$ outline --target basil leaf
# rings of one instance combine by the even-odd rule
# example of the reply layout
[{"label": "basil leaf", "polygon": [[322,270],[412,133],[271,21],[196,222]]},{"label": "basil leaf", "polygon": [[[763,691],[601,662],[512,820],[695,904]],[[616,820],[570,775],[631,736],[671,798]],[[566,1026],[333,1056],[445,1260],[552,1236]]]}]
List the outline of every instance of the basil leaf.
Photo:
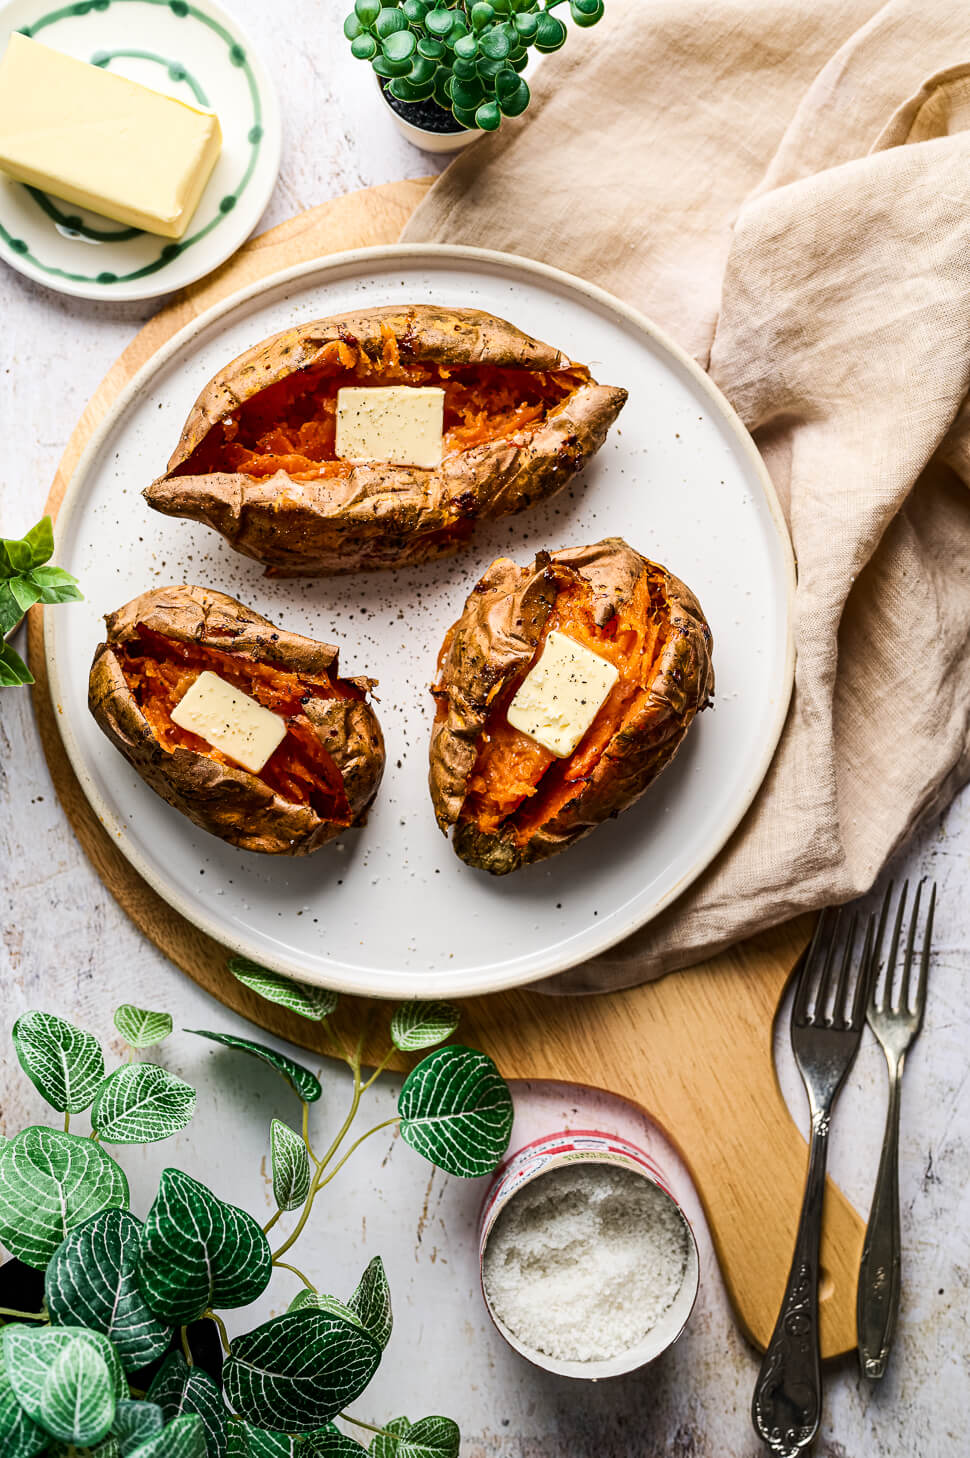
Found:
[{"label": "basil leaf", "polygon": [[426,1002],[414,1001],[399,1006],[392,1016],[390,1029],[392,1041],[401,1051],[415,1051],[433,1046],[444,1041],[453,1034],[459,1025],[461,1013],[449,1003],[433,1001]]},{"label": "basil leaf", "polygon": [[386,1347],[390,1337],[393,1323],[390,1292],[382,1260],[378,1255],[370,1261],[348,1304],[350,1309],[382,1349]]},{"label": "basil leaf", "polygon": [[228,966],[233,976],[243,985],[261,997],[284,1007],[298,1015],[313,1021],[321,1021],[331,1014],[338,1004],[338,994],[329,990],[288,979],[246,958],[238,957],[229,959]]},{"label": "basil leaf", "polygon": [[279,1120],[273,1119],[271,1126],[271,1149],[274,1197],[280,1209],[288,1211],[298,1208],[306,1201],[310,1189],[311,1177],[308,1149],[303,1138]]},{"label": "basil leaf", "polygon": [[191,1413],[198,1415],[204,1428],[206,1458],[226,1458],[228,1444],[227,1423],[229,1415],[218,1386],[209,1374],[200,1367],[190,1367],[181,1351],[175,1351],[168,1356],[149,1388],[148,1400],[157,1404],[161,1409],[165,1419],[169,1420]]},{"label": "basil leaf", "polygon": [[244,1211],[219,1200],[210,1190],[181,1171],[169,1168],[163,1172],[158,1193],[141,1232],[137,1265],[139,1284],[148,1304],[158,1317],[177,1326],[197,1320],[207,1308],[234,1308],[252,1303],[265,1289],[272,1274],[272,1257],[266,1237],[257,1222]]},{"label": "basil leaf", "polygon": [[106,1336],[113,1344],[125,1369],[130,1372],[151,1364],[167,1351],[171,1329],[154,1316],[142,1296],[135,1273],[141,1223],[126,1210],[107,1209],[72,1230],[55,1252],[46,1271],[45,1298],[52,1323],[56,1325],[81,1324]]},{"label": "basil leaf", "polygon": [[184,1029],[189,1033],[209,1039],[224,1046],[244,1052],[268,1064],[291,1084],[300,1099],[308,1103],[317,1101],[322,1096],[322,1088],[317,1078],[304,1066],[264,1044],[233,1035],[203,1030]]},{"label": "basil leaf", "polygon": [[0,638],[4,637],[15,629],[22,617],[24,611],[20,606],[18,598],[14,593],[12,583],[22,581],[18,578],[8,580],[0,578]]},{"label": "basil leaf", "polygon": [[25,1411],[19,1402],[1,1361],[0,1364],[0,1446],[5,1458],[32,1458],[48,1445],[48,1434]]},{"label": "basil leaf", "polygon": [[143,1442],[161,1431],[164,1424],[164,1418],[161,1409],[157,1404],[144,1400],[122,1399],[117,1405],[115,1422],[112,1431],[119,1441],[120,1458],[127,1458]]},{"label": "basil leaf", "polygon": [[6,586],[22,617],[41,597],[40,589],[32,583],[29,576],[10,578]]},{"label": "basil leaf", "polygon": [[83,600],[83,596],[74,577],[63,569],[55,566],[37,566],[22,581],[29,583],[37,593],[37,600],[45,604],[57,604],[66,602]]},{"label": "basil leaf", "polygon": [[174,1419],[158,1434],[132,1450],[130,1458],[206,1458],[205,1433],[201,1418],[195,1414],[188,1414]]},{"label": "basil leaf", "polygon": [[151,1143],[168,1138],[186,1128],[193,1116],[196,1104],[196,1091],[162,1067],[151,1063],[132,1063],[120,1067],[102,1083],[91,1112],[92,1127],[105,1143]]},{"label": "basil leaf", "polygon": [[116,1009],[113,1020],[116,1028],[131,1048],[144,1049],[158,1044],[165,1040],[173,1032],[173,1020],[169,1013],[142,1009],[130,1004],[123,1004]]},{"label": "basil leaf", "polygon": [[45,516],[21,539],[0,539],[0,578],[19,576],[48,561],[54,550],[53,527],[50,516]]},{"label": "basil leaf", "polygon": [[9,644],[0,642],[0,688],[33,684],[35,680],[26,664]]},{"label": "basil leaf", "polygon": [[458,1046],[447,1046],[429,1055],[406,1077],[398,1101],[402,1136],[418,1153],[450,1174],[470,1179],[493,1171],[508,1147],[513,1118],[511,1094],[492,1060],[485,1054]]},{"label": "basil leaf", "polygon": [[35,1126],[22,1131],[14,1139],[0,1143],[0,1243],[30,1267],[44,1269],[69,1231],[106,1208],[127,1208],[129,1201],[128,1183],[122,1170],[96,1142],[68,1133]]},{"label": "basil leaf", "polygon": [[59,1112],[79,1113],[90,1106],[104,1077],[104,1059],[100,1044],[92,1035],[50,1013],[30,1012],[15,1021],[12,1036],[17,1056],[25,1072],[44,1099]]},{"label": "basil leaf", "polygon": [[307,1308],[275,1318],[235,1340],[224,1368],[225,1397],[231,1408],[249,1422],[270,1424],[278,1430],[293,1433],[309,1433],[323,1426],[366,1388],[379,1364],[381,1350],[365,1332],[337,1316]]}]

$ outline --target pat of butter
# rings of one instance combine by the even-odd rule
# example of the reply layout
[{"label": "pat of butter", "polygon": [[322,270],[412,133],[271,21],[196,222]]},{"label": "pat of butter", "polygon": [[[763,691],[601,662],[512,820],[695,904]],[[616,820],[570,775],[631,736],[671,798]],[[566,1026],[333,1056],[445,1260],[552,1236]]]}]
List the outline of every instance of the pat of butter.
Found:
[{"label": "pat of butter", "polygon": [[0,66],[0,169],[14,179],[116,221],[174,239],[184,234],[218,157],[222,141],[220,123],[213,112],[181,102],[105,70],[49,48],[18,33],[12,33]]},{"label": "pat of butter", "polygon": [[389,386],[385,387],[344,387],[337,392],[336,458],[359,462],[385,462],[430,469],[441,465],[443,449],[444,390],[438,387]]},{"label": "pat of butter", "polygon": [[284,720],[210,671],[203,671],[172,711],[171,718],[176,725],[202,738],[225,755],[253,773],[258,773],[284,738],[287,729]]},{"label": "pat of butter", "polygon": [[564,758],[572,754],[590,727],[620,675],[614,665],[561,632],[553,630],[547,636],[540,658],[521,684],[506,713],[509,724],[534,739],[555,756]]}]

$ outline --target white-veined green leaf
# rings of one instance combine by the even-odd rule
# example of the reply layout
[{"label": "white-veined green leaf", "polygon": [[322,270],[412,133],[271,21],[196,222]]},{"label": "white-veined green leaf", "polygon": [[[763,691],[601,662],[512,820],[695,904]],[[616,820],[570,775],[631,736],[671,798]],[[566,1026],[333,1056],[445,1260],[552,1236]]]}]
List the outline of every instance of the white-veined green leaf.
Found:
[{"label": "white-veined green leaf", "polygon": [[396,1419],[384,1426],[399,1437],[399,1442],[381,1434],[376,1435],[371,1447],[372,1458],[458,1458],[460,1446],[460,1430],[452,1420],[439,1416],[429,1416],[412,1425],[406,1418]]},{"label": "white-veined green leaf", "polygon": [[168,1138],[186,1128],[195,1111],[196,1091],[161,1066],[148,1062],[126,1064],[116,1070],[102,1083],[91,1112],[92,1126],[104,1143],[149,1143]]},{"label": "white-veined green leaf", "polygon": [[326,989],[288,979],[246,958],[238,957],[229,959],[228,967],[233,976],[243,985],[264,999],[275,1003],[309,1020],[322,1021],[334,1011],[339,1001],[338,994]]},{"label": "white-veined green leaf", "polygon": [[17,1399],[2,1362],[0,1362],[0,1448],[5,1458],[32,1458],[48,1445],[48,1434],[28,1415]]},{"label": "white-veined green leaf", "polygon": [[153,1362],[165,1352],[170,1342],[170,1328],[158,1320],[147,1306],[137,1281],[136,1270],[141,1223],[126,1210],[104,1210],[71,1231],[54,1254],[46,1272],[45,1293],[51,1320],[55,1325],[81,1325],[109,1337],[127,1371],[135,1371]]},{"label": "white-veined green leaf", "polygon": [[304,1288],[291,1301],[288,1311],[292,1312],[309,1308],[334,1315],[364,1330],[364,1326],[358,1315],[346,1305],[331,1295],[318,1293]]},{"label": "white-veined green leaf", "polygon": [[185,1031],[211,1040],[227,1047],[241,1051],[257,1058],[270,1066],[288,1081],[302,1100],[308,1103],[315,1102],[321,1097],[322,1089],[316,1077],[307,1069],[287,1056],[266,1045],[233,1035],[203,1030],[186,1029]]},{"label": "white-veined green leaf", "polygon": [[308,1438],[303,1451],[310,1458],[359,1458],[367,1453],[367,1449],[355,1439],[342,1432],[331,1422],[320,1431],[313,1434]]},{"label": "white-veined green leaf", "polygon": [[323,1426],[366,1388],[379,1364],[381,1353],[376,1343],[361,1329],[336,1316],[309,1308],[278,1317],[234,1340],[223,1373],[226,1400],[234,1411],[253,1424],[269,1423],[276,1430],[293,1433],[309,1433]]},{"label": "white-veined green leaf", "polygon": [[470,1178],[484,1175],[493,1171],[508,1147],[513,1118],[511,1094],[492,1060],[485,1054],[458,1046],[447,1046],[429,1055],[406,1077],[398,1100],[402,1138],[425,1158],[453,1175]]},{"label": "white-veined green leaf", "polygon": [[210,1190],[178,1169],[163,1170],[158,1193],[141,1232],[137,1268],[139,1284],[147,1302],[156,1315],[174,1325],[187,1324],[199,1318],[207,1308],[235,1308],[255,1301],[271,1279],[272,1259],[267,1239],[258,1223],[243,1210],[219,1200]]},{"label": "white-veined green leaf", "polygon": [[[85,1458],[122,1458],[122,1452],[119,1440],[114,1435],[110,1435],[95,1447],[86,1450]],[[56,1447],[50,1452],[60,1458],[62,1454],[71,1452],[63,1447]]]},{"label": "white-veined green leaf", "polygon": [[122,1399],[117,1405],[115,1421],[112,1431],[119,1441],[120,1458],[128,1458],[140,1444],[161,1431],[164,1425],[164,1419],[161,1409],[157,1404],[144,1400]]},{"label": "white-veined green leaf", "polygon": [[303,1138],[278,1119],[273,1119],[271,1126],[271,1149],[274,1197],[280,1209],[290,1211],[303,1205],[309,1193],[311,1177],[308,1149]]},{"label": "white-veined green leaf", "polygon": [[393,1013],[390,1027],[392,1042],[403,1051],[417,1051],[443,1042],[454,1033],[459,1024],[461,1015],[458,1009],[446,1002],[432,1001],[413,1001],[400,1005]]},{"label": "white-veined green leaf", "polygon": [[91,1105],[105,1072],[103,1053],[99,1043],[92,1035],[49,1013],[31,1012],[18,1019],[14,1025],[12,1035],[18,1058],[24,1070],[44,1099],[59,1112],[79,1113]]},{"label": "white-veined green leaf", "polygon": [[39,1420],[48,1433],[66,1443],[86,1447],[98,1445],[107,1437],[114,1422],[117,1401],[111,1373],[103,1355],[86,1339],[76,1336],[57,1353],[47,1371],[41,1394]]},{"label": "white-veined green leaf", "polygon": [[34,1268],[43,1270],[69,1231],[103,1209],[128,1207],[129,1195],[126,1177],[115,1161],[90,1139],[34,1125],[0,1145],[0,1241],[11,1253]]},{"label": "white-veined green leaf", "polygon": [[143,1049],[157,1045],[163,1041],[173,1032],[173,1020],[169,1013],[142,1009],[130,1004],[123,1004],[116,1009],[113,1020],[115,1026],[130,1047]]},{"label": "white-veined green leaf", "polygon": [[229,1423],[228,1458],[296,1458],[297,1453],[305,1451],[302,1441],[287,1434],[271,1432],[254,1426],[238,1418],[232,1418]]},{"label": "white-veined green leaf", "polygon": [[390,1337],[393,1323],[390,1292],[382,1260],[378,1255],[370,1261],[348,1304],[350,1309],[382,1349],[386,1347]]},{"label": "white-veined green leaf", "polygon": [[208,1373],[199,1367],[190,1368],[183,1354],[176,1351],[169,1354],[149,1388],[148,1400],[158,1405],[167,1421],[189,1413],[196,1413],[203,1422],[207,1458],[227,1458],[227,1421],[229,1416],[218,1385]]},{"label": "white-veined green leaf", "polygon": [[132,1451],[130,1458],[206,1458],[205,1434],[201,1419],[196,1414],[189,1414],[173,1420],[158,1434],[150,1438]]},{"label": "white-veined green leaf", "polygon": [[[101,1335],[78,1326],[41,1329],[9,1324],[3,1329],[2,1342],[3,1363],[11,1386],[18,1401],[29,1417],[49,1431],[48,1418],[59,1410],[51,1405],[55,1400],[46,1386],[63,1353],[77,1344],[87,1346],[99,1359],[109,1375],[108,1389],[111,1395],[111,1421],[113,1421],[116,1401],[128,1395],[127,1383],[118,1357],[110,1343]],[[70,1383],[70,1369],[61,1374],[66,1382]]]}]

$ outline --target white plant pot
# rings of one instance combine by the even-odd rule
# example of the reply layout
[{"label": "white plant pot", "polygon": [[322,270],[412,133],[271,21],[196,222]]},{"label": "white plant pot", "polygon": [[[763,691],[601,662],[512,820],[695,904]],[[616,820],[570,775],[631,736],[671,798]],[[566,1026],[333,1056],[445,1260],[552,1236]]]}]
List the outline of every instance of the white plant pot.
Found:
[{"label": "white plant pot", "polygon": [[439,154],[448,154],[460,151],[485,134],[477,128],[448,132],[435,132],[413,125],[396,112],[387,100],[378,78],[375,77],[381,101],[396,125],[401,135],[409,142],[427,152]]}]

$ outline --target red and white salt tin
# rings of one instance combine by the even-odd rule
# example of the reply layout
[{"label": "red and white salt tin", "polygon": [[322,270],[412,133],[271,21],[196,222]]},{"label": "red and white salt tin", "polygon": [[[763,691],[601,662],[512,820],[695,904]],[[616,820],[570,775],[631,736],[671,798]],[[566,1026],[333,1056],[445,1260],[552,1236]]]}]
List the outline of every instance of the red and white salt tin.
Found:
[{"label": "red and white salt tin", "polygon": [[[671,1347],[681,1335],[693,1310],[699,1286],[699,1258],[696,1240],[676,1187],[684,1176],[677,1170],[663,1170],[649,1154],[623,1137],[597,1130],[574,1130],[536,1139],[503,1162],[486,1196],[480,1217],[479,1256],[484,1301],[494,1325],[512,1348],[535,1365],[555,1374],[594,1380],[631,1372],[654,1360]],[[523,1344],[492,1307],[484,1282],[484,1261],[489,1238],[502,1211],[527,1185],[558,1168],[577,1164],[608,1164],[629,1170],[657,1187],[671,1203],[679,1217],[686,1236],[687,1259],[681,1285],[672,1303],[639,1342],[607,1360],[578,1361],[555,1358]]]}]

